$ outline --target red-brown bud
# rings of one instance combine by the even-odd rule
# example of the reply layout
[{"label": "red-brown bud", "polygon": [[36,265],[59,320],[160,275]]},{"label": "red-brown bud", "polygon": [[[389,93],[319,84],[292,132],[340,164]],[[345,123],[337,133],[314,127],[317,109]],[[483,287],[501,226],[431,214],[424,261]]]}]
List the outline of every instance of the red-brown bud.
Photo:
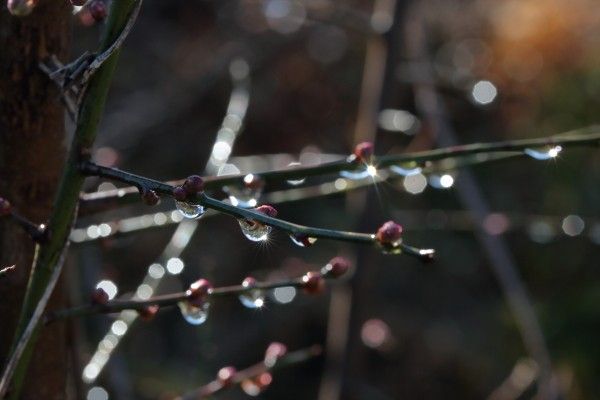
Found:
[{"label": "red-brown bud", "polygon": [[374,147],[373,143],[369,142],[363,142],[356,145],[354,150],[354,154],[359,161],[367,162],[372,156],[374,152]]},{"label": "red-brown bud", "polygon": [[153,319],[158,312],[159,310],[159,306],[157,305],[150,305],[145,307],[138,310],[139,317],[145,321],[149,321]]},{"label": "red-brown bud", "polygon": [[393,221],[387,221],[379,228],[376,234],[376,239],[383,245],[396,245],[400,241],[402,234],[403,229],[402,226]]},{"label": "red-brown bud", "polygon": [[260,176],[252,174],[248,174],[244,177],[243,181],[245,187],[252,190],[260,190],[265,186],[265,182],[264,181]]},{"label": "red-brown bud", "polygon": [[95,288],[91,295],[91,302],[94,304],[100,305],[104,305],[108,303],[109,299],[109,295],[108,294],[104,289],[100,288]]},{"label": "red-brown bud", "polygon": [[227,366],[220,369],[217,374],[217,378],[220,383],[224,386],[227,386],[231,384],[237,372],[236,368],[232,366]]},{"label": "red-brown bud", "polygon": [[302,278],[302,287],[307,293],[312,294],[316,294],[321,293],[324,289],[325,284],[322,275],[318,272],[310,271],[305,274]]},{"label": "red-brown bud", "polygon": [[204,181],[201,176],[196,175],[192,175],[187,178],[182,186],[188,195],[194,195],[204,190]]},{"label": "red-brown bud", "polygon": [[101,0],[91,0],[87,6],[92,16],[96,22],[100,22],[104,20],[108,14],[106,4]]},{"label": "red-brown bud", "polygon": [[255,278],[248,276],[250,277],[246,277],[242,282],[242,286],[245,287],[252,287],[256,286],[257,282]]},{"label": "red-brown bud", "polygon": [[177,186],[173,188],[172,193],[174,198],[179,201],[185,201],[187,198],[187,193],[185,189],[181,186]]},{"label": "red-brown bud", "polygon": [[201,307],[204,303],[210,291],[213,287],[209,281],[205,279],[200,279],[191,284],[187,292],[188,300],[193,306]]},{"label": "red-brown bud", "polygon": [[142,196],[142,201],[146,204],[152,206],[157,204],[160,200],[160,198],[157,193],[153,190],[148,189],[144,188],[142,191],[141,198]]},{"label": "red-brown bud", "polygon": [[276,209],[273,206],[265,204],[255,208],[254,210],[270,217],[276,217],[278,213]]},{"label": "red-brown bud", "polygon": [[328,264],[324,267],[322,272],[328,276],[335,278],[337,278],[343,275],[348,271],[349,267],[349,262],[345,258],[337,256],[330,260]]},{"label": "red-brown bud", "polygon": [[268,367],[272,367],[276,364],[277,360],[287,354],[287,347],[283,344],[279,342],[270,343],[265,352],[264,362]]},{"label": "red-brown bud", "polygon": [[10,214],[11,212],[11,205],[9,201],[5,199],[0,197],[0,216],[5,216]]}]

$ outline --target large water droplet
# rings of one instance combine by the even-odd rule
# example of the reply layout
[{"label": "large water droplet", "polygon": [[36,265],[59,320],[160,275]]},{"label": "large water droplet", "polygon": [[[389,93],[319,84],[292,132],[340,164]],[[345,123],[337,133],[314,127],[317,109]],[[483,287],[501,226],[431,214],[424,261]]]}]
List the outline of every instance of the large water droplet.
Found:
[{"label": "large water droplet", "polygon": [[290,234],[290,238],[294,244],[295,244],[301,247],[308,247],[313,245],[317,240],[317,238],[308,236],[309,235],[301,234]]},{"label": "large water droplet", "polygon": [[187,301],[182,301],[178,303],[181,313],[183,317],[189,324],[196,325],[201,325],[207,320],[210,303],[207,302],[203,303],[201,307],[196,306]]},{"label": "large water droplet", "polygon": [[240,219],[238,221],[241,228],[242,232],[249,240],[257,242],[264,241],[268,240],[268,236],[272,229],[272,227],[253,220]]},{"label": "large water droplet", "polygon": [[557,157],[562,150],[562,146],[556,145],[558,146],[548,146],[540,148],[526,148],[524,151],[525,154],[537,160],[548,160]]},{"label": "large water droplet", "polygon": [[177,210],[186,218],[194,219],[199,218],[206,212],[203,206],[196,204],[192,204],[185,202],[179,201],[175,201]]},{"label": "large water droplet", "polygon": [[396,174],[403,176],[411,176],[419,174],[422,172],[422,168],[418,166],[415,162],[406,163],[397,165],[393,165],[388,168]]},{"label": "large water droplet", "polygon": [[351,171],[340,171],[340,176],[352,180],[360,180],[376,176],[377,170],[373,165],[369,165],[362,168]]},{"label": "large water droplet", "polygon": [[[248,308],[254,309],[263,307],[265,303],[265,296],[263,290],[259,289],[253,289],[242,293],[239,295],[239,299],[242,304],[243,305]],[[247,280],[242,283],[243,288],[250,288],[255,286],[256,284]]]},{"label": "large water droplet", "polygon": [[264,184],[260,177],[252,174],[247,174],[244,178],[244,187],[232,186],[223,187],[223,190],[229,195],[229,199],[232,205],[244,208],[252,208],[256,207],[263,190]]},{"label": "large water droplet", "polygon": [[[307,178],[303,177],[302,178],[287,180],[286,182],[290,185],[295,186],[300,185],[304,183],[306,179]],[[292,162],[288,164],[288,169],[292,169],[299,168],[303,165],[299,162]]]}]

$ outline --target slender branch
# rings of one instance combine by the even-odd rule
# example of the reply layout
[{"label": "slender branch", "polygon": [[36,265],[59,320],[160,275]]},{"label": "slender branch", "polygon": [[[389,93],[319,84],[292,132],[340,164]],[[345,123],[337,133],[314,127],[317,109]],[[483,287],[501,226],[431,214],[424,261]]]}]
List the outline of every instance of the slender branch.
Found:
[{"label": "slender branch", "polygon": [[[371,162],[379,169],[395,165],[407,163],[419,163],[427,167],[424,163],[445,159],[450,159],[481,154],[502,153],[507,156],[526,156],[524,150],[531,148],[537,148],[546,146],[579,147],[600,145],[600,127],[592,126],[552,136],[534,139],[526,139],[484,143],[478,143],[459,146],[454,146],[426,151],[374,157]],[[346,170],[353,170],[364,168],[364,164],[356,162],[351,156],[339,160],[308,167],[264,172],[254,174],[267,183],[273,183],[315,176],[334,174]],[[98,209],[104,209],[106,205],[129,203],[137,194],[137,188],[132,187],[109,191],[86,194],[81,194],[81,205],[82,213],[88,213]],[[246,174],[205,177],[205,189],[219,189],[227,185],[244,185],[243,180]],[[176,186],[183,184],[183,180],[176,180],[166,184]]]},{"label": "slender branch", "polygon": [[241,384],[243,381],[257,377],[262,374],[268,372],[273,372],[282,368],[297,364],[321,355],[322,351],[321,345],[314,345],[307,348],[301,349],[284,355],[278,358],[274,364],[268,365],[263,361],[253,365],[245,369],[238,371],[232,376],[231,381],[226,383],[221,380],[217,379],[208,383],[203,386],[175,399],[177,400],[190,400],[207,398],[216,394],[226,389]]},{"label": "slender branch", "polygon": [[[91,303],[72,308],[50,312],[47,315],[43,323],[48,324],[62,319],[80,317],[88,315],[114,313],[126,310],[142,310],[150,306],[168,307],[177,305],[180,302],[190,299],[192,295],[190,291],[179,292],[156,296],[146,299],[111,300],[104,304],[95,304]],[[257,282],[251,286],[237,285],[220,287],[209,289],[207,296],[207,301],[211,298],[216,298],[230,296],[236,296],[256,290],[270,290],[285,287],[303,288],[306,284],[301,276],[298,278],[285,280],[274,282]],[[327,273],[325,269],[322,272],[322,278],[326,279],[334,279],[338,277]]]},{"label": "slender branch", "polygon": [[10,265],[12,266],[5,267],[1,269],[0,270],[0,279],[7,277],[9,275],[15,271],[16,267],[16,265]]},{"label": "slender branch", "polygon": [[[51,290],[54,277],[60,272],[61,261],[69,238],[84,178],[78,167],[79,162],[92,146],[96,136],[97,127],[103,111],[105,102],[120,50],[116,49],[104,64],[98,69],[89,82],[81,103],[76,130],[74,135],[69,154],[55,199],[53,211],[48,225],[52,235],[46,243],[40,244],[32,268],[11,353],[11,358],[16,357],[13,386],[10,397],[14,399],[19,397],[25,374],[33,349],[36,336],[35,331],[25,340],[22,339],[31,325],[37,322],[35,318],[38,309],[46,306],[46,293]],[[111,9],[101,45],[102,50],[108,49],[119,36],[128,22],[139,0],[120,0],[111,3]],[[6,391],[11,380],[4,380],[2,390]],[[23,346],[23,350],[16,354],[17,346]]]},{"label": "slender branch", "polygon": [[[361,243],[377,244],[378,242],[374,234],[368,233],[349,232],[304,226],[269,216],[253,210],[239,207],[213,198],[202,192],[192,201],[205,207],[236,218],[257,221],[269,226],[277,228],[293,235],[302,234],[310,237],[336,240],[341,241]],[[175,186],[114,168],[101,166],[88,161],[81,162],[81,171],[88,176],[98,176],[129,184],[141,189],[151,190],[171,197]],[[434,249],[419,249],[400,242],[396,247],[402,252],[426,261],[430,260],[434,255]]]}]

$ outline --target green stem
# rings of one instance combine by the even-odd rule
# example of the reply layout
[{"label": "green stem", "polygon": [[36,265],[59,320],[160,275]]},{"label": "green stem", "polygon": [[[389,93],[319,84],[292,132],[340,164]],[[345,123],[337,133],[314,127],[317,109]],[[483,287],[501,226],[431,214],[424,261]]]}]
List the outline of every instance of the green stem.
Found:
[{"label": "green stem", "polygon": [[[96,137],[97,127],[103,112],[110,84],[117,62],[119,51],[117,49],[96,72],[90,80],[79,111],[77,127],[54,204],[54,208],[48,226],[51,235],[48,241],[38,246],[37,255],[33,264],[20,318],[15,335],[15,346],[25,329],[29,325],[32,314],[47,286],[54,270],[57,266],[61,254],[67,243],[84,179],[78,167],[83,154],[88,154]],[[107,50],[118,37],[126,25],[137,0],[120,0],[113,2],[101,45],[101,51]],[[18,399],[37,335],[33,334],[30,338],[15,370],[10,398]]]},{"label": "green stem", "polygon": [[[506,156],[525,156],[523,149],[541,147],[552,145],[559,145],[565,147],[573,147],[596,146],[600,145],[600,128],[596,125],[553,136],[533,139],[514,140],[486,143],[477,143],[418,152],[375,157],[371,160],[373,165],[380,169],[394,165],[413,162],[420,163],[445,159],[453,159],[480,154],[498,154]],[[282,182],[288,180],[301,179],[313,176],[319,176],[337,173],[344,170],[354,170],[365,166],[349,158],[344,158],[340,160],[307,167],[264,172],[255,174],[267,183]],[[81,205],[82,213],[91,213],[118,205],[131,203],[135,198],[138,190],[134,187],[111,191],[86,194],[82,195]],[[245,174],[210,177],[205,177],[205,186],[206,190],[219,189],[227,185],[242,185]],[[167,183],[172,186],[181,185],[184,180],[175,180]]]},{"label": "green stem", "polygon": [[[376,237],[373,233],[360,233],[304,226],[269,216],[251,209],[247,209],[221,201],[202,193],[194,199],[190,199],[192,203],[199,204],[205,207],[236,218],[256,221],[282,230],[292,235],[305,235],[311,237],[357,243],[378,244]],[[89,161],[81,164],[82,171],[88,176],[98,176],[125,183],[136,187],[154,191],[163,195],[172,196],[174,187],[173,185],[130,173],[116,168],[100,166]],[[424,261],[432,261],[435,252],[431,249],[420,249],[401,243],[389,251],[395,254],[403,253],[420,259]]]}]

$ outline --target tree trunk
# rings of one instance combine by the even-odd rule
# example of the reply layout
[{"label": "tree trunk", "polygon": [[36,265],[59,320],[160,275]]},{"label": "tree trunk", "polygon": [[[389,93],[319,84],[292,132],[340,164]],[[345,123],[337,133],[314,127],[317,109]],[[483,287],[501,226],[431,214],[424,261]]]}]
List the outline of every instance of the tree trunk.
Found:
[{"label": "tree trunk", "polygon": [[[59,100],[59,92],[55,86],[38,68],[39,61],[53,54],[64,60],[69,47],[70,31],[70,6],[67,0],[41,0],[30,16],[20,18],[10,15],[3,4],[0,13],[0,196],[7,198],[18,211],[36,223],[42,223],[49,217],[61,170],[65,160],[64,110]],[[0,281],[0,364],[5,364],[18,318],[33,256],[34,247],[31,239],[12,222],[6,218],[0,221],[0,267],[16,264],[16,271]],[[66,336],[63,324],[55,324],[49,328],[44,328],[36,347],[28,372],[22,398],[27,399],[65,399],[67,365]],[[54,307],[62,303],[61,289],[59,283],[49,306]]]}]

